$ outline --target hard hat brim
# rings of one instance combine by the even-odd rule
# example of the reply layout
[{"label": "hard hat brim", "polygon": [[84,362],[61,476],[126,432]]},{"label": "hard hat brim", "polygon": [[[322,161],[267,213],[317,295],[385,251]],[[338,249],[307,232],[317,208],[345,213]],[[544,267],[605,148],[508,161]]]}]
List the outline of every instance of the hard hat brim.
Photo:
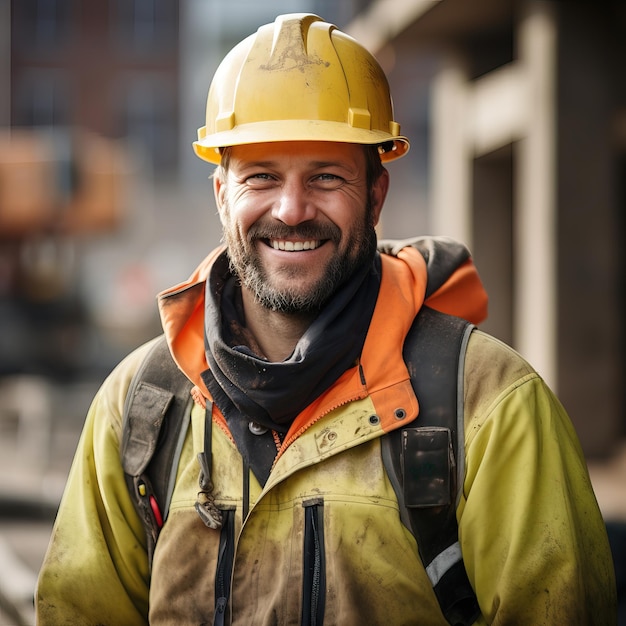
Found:
[{"label": "hard hat brim", "polygon": [[272,120],[239,125],[231,129],[206,136],[206,127],[201,127],[198,131],[198,140],[193,143],[194,151],[199,158],[214,164],[219,164],[221,160],[220,148],[239,145],[291,141],[321,141],[370,145],[379,145],[393,142],[392,149],[381,151],[381,161],[388,162],[404,156],[409,151],[409,140],[403,136],[395,136],[381,131],[355,128],[344,123],[320,120]]}]

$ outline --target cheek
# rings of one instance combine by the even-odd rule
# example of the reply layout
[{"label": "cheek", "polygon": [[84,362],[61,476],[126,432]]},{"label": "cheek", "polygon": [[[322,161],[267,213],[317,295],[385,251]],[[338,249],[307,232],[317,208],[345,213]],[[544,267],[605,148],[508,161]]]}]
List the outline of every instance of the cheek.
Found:
[{"label": "cheek", "polygon": [[220,216],[223,228],[232,232],[235,231],[239,233],[246,231],[249,225],[247,220],[248,214],[245,210],[241,210],[241,205],[238,203],[232,203],[228,197],[226,197],[222,205],[220,212]]},{"label": "cheek", "polygon": [[231,227],[236,227],[238,231],[246,233],[251,226],[263,216],[267,211],[266,207],[261,198],[254,197],[249,193],[245,193],[236,189],[230,194],[225,194],[223,206],[223,213]]},{"label": "cheek", "polygon": [[373,226],[371,215],[371,211],[367,208],[365,199],[360,199],[357,201],[344,204],[340,210],[336,210],[333,215],[331,212],[333,222],[339,227],[343,234],[349,238],[351,236],[362,231],[364,226]]}]

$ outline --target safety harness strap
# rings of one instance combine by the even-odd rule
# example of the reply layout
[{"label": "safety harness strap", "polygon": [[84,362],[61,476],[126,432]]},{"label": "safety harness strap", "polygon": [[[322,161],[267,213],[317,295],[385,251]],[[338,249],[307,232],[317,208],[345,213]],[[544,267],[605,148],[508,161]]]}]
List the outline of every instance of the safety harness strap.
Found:
[{"label": "safety harness strap", "polygon": [[462,486],[464,471],[464,422],[463,389],[465,353],[473,325],[465,320],[423,306],[415,319],[405,341],[403,354],[420,407],[419,414],[414,422],[385,436],[381,441],[383,460],[398,499],[402,521],[414,534],[422,560],[430,579],[444,615],[449,624],[472,625],[481,613],[463,563],[458,536],[456,509]]},{"label": "safety harness strap", "polygon": [[160,336],[154,343],[132,380],[125,401],[120,449],[121,460],[130,493],[146,529],[147,547],[150,564],[160,529],[167,517],[179,459],[190,420],[192,400],[190,393],[192,384],[179,369],[172,358],[164,336]]}]

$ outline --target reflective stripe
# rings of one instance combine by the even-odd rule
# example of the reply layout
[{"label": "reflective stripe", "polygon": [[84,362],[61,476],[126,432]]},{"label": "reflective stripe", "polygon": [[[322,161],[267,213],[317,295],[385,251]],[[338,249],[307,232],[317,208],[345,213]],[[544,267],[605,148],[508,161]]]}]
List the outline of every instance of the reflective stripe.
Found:
[{"label": "reflective stripe", "polygon": [[433,586],[434,587],[450,568],[456,563],[463,559],[459,542],[457,541],[439,554],[433,559],[426,569],[427,574]]}]

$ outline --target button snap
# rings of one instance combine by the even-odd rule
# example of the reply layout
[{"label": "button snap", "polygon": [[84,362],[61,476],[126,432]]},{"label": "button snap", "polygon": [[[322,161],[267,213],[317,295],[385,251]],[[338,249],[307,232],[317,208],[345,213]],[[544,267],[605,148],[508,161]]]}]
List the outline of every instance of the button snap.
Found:
[{"label": "button snap", "polygon": [[407,414],[405,410],[403,408],[399,408],[395,410],[394,414],[396,418],[396,419],[401,420],[405,418]]},{"label": "button snap", "polygon": [[377,425],[380,423],[380,419],[378,415],[374,414],[369,417],[369,423],[372,425]]},{"label": "button snap", "polygon": [[249,423],[249,431],[253,434],[257,436],[264,435],[267,431],[268,433],[268,428],[256,422],[252,421],[250,422]]},{"label": "button snap", "polygon": [[337,442],[339,440],[338,433],[335,431],[326,428],[319,433],[316,437],[317,444],[320,451],[327,450],[333,447]]}]

